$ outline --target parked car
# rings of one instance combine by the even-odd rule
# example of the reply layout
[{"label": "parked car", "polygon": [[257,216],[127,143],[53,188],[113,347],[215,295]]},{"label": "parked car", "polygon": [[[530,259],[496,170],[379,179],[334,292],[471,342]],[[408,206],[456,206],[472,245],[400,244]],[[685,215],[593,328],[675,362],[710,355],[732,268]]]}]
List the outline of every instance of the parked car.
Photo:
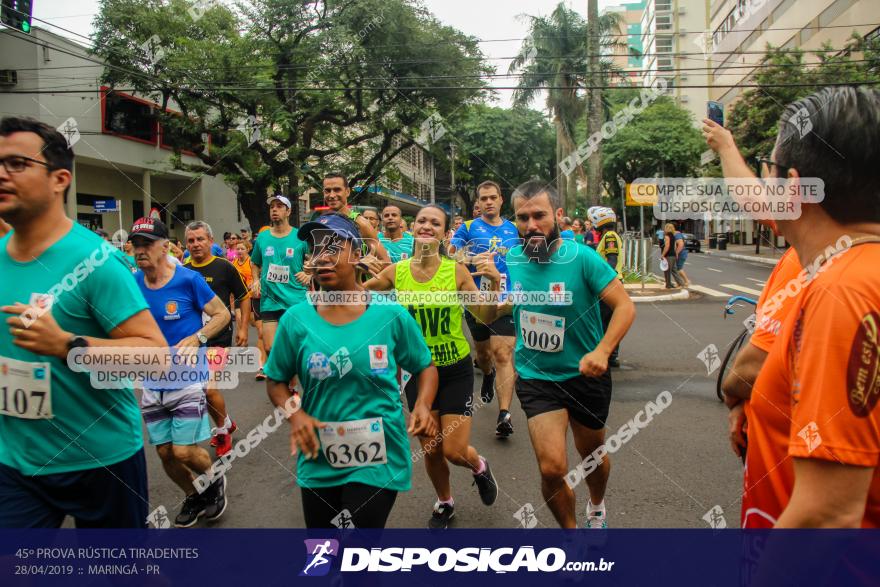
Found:
[{"label": "parked car", "polygon": [[685,241],[685,246],[688,251],[698,252],[697,253],[701,252],[701,241],[694,236],[696,235],[689,233],[682,233]]}]

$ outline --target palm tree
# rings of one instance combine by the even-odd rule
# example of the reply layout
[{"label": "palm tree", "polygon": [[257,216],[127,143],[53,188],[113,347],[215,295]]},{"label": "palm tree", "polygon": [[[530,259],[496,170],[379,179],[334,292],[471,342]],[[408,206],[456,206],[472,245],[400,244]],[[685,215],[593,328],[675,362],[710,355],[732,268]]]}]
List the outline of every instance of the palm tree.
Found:
[{"label": "palm tree", "polygon": [[[514,106],[528,106],[543,88],[547,90],[546,106],[553,118],[557,140],[556,151],[557,165],[577,149],[574,138],[576,122],[587,113],[587,104],[584,95],[588,68],[587,21],[575,11],[560,2],[548,17],[524,15],[529,20],[530,28],[518,54],[510,64],[509,73],[521,73],[513,98]],[[576,179],[587,180],[582,163],[575,167],[576,174],[566,175],[560,172],[556,178],[557,188],[567,209],[575,209],[577,196]],[[610,51],[622,45],[613,36],[619,28],[620,16],[610,13],[599,18],[600,45],[603,50]],[[599,67],[605,73],[617,71],[609,59],[601,58]]]}]

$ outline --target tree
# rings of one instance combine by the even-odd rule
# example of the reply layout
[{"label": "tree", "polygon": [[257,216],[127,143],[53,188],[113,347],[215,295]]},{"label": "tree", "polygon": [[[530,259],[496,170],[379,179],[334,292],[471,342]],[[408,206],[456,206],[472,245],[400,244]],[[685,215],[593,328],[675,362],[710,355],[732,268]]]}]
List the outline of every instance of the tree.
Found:
[{"label": "tree", "polygon": [[[131,88],[143,95],[156,95],[161,106],[160,121],[178,134],[176,166],[198,173],[219,174],[236,189],[242,209],[253,226],[266,223],[265,193],[279,188],[294,197],[307,188],[319,186],[321,176],[330,169],[345,171],[354,183],[371,184],[392,163],[394,157],[432,129],[422,128],[431,115],[443,116],[482,95],[456,86],[469,86],[486,69],[475,40],[441,24],[413,0],[252,0],[231,8],[217,2],[202,10],[184,0],[103,0],[96,24],[94,51],[108,63],[103,82],[115,88]],[[179,155],[181,148],[194,149],[202,164],[185,166]],[[188,138],[206,133],[211,136],[211,148],[195,147]],[[435,89],[434,78],[454,75],[472,79],[444,79],[442,86],[454,89]],[[180,110],[183,117],[163,113],[168,105]],[[148,39],[159,52],[142,48]]]},{"label": "tree", "polygon": [[[585,139],[600,131],[603,120],[603,95],[600,86],[604,84],[606,77],[600,68],[600,61],[599,54],[602,49],[600,41],[600,26],[598,11],[598,0],[588,0],[587,41],[587,83],[589,87],[587,91],[587,130]],[[587,202],[591,204],[597,204],[601,193],[602,172],[601,163],[601,141],[598,146],[588,158],[587,179],[586,177]]]},{"label": "tree", "polygon": [[[449,137],[456,145],[456,186],[470,207],[476,186],[485,179],[498,182],[507,196],[521,183],[534,178],[546,179],[554,176],[554,131],[541,112],[521,107],[507,109],[480,104],[464,108],[449,122]],[[449,165],[448,154],[439,154],[435,159],[441,166],[448,169]]]},{"label": "tree", "polygon": [[[695,127],[691,113],[677,105],[669,97],[660,97],[605,142],[602,162],[606,188],[612,196],[611,206],[618,208],[622,192],[619,179],[628,184],[640,177],[687,177],[695,175],[699,167],[701,153],[705,150],[705,143],[699,131]],[[620,104],[616,109],[626,107]]]},{"label": "tree", "polygon": [[[529,106],[542,87],[547,89],[546,105],[552,115],[556,133],[556,155],[557,165],[576,150],[575,138],[575,127],[586,111],[586,105],[583,95],[588,68],[587,23],[577,12],[560,2],[548,17],[526,16],[530,23],[530,30],[518,54],[510,64],[510,72],[521,72],[518,88],[514,93],[514,105]],[[556,177],[559,192],[568,208],[576,206],[576,178],[562,173],[554,173],[551,177]],[[611,13],[599,19],[599,30],[604,33],[617,28],[619,21],[619,14]],[[602,41],[601,48],[614,48],[619,44],[607,35]],[[600,68],[608,72],[614,69],[609,59],[601,59]],[[579,178],[586,182],[586,176],[582,165],[578,163],[575,168]]]},{"label": "tree", "polygon": [[830,83],[850,83],[855,84],[880,81],[880,38],[865,39],[854,34],[843,51],[836,52],[827,44],[814,54],[818,62],[813,65],[805,64],[803,50],[788,50],[767,46],[767,55],[763,58],[756,74],[750,78],[748,83],[756,83],[762,87],[747,89],[729,111],[726,124],[732,132],[740,150],[747,159],[757,156],[769,156],[773,150],[778,130],[778,122],[785,108],[788,104],[813,93]]}]

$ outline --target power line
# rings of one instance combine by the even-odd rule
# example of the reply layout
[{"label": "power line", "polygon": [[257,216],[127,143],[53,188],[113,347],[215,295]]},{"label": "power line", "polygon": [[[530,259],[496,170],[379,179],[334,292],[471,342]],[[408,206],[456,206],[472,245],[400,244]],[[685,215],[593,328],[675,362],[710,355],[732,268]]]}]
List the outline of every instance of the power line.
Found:
[{"label": "power line", "polygon": [[[386,90],[416,91],[433,90],[512,90],[524,89],[545,90],[553,89],[564,90],[588,90],[592,89],[613,90],[631,90],[640,88],[631,86],[623,86],[605,85],[603,86],[529,86],[525,87],[513,86],[414,86],[410,87],[390,86],[347,86],[316,88],[312,87],[287,87],[277,88],[273,86],[257,87],[213,87],[212,91],[261,91],[274,92],[278,90],[309,92],[365,90],[371,91]],[[672,86],[673,89],[751,88],[777,88],[800,87],[815,87],[817,83],[798,83],[756,84],[745,84],[687,85],[681,84]],[[3,93],[10,94],[64,94],[91,93],[101,91],[96,88],[85,90],[12,90]],[[880,80],[852,80],[850,81],[822,83],[821,86],[837,86],[870,85],[880,84]],[[108,92],[130,93],[142,91],[136,88],[113,88]],[[195,91],[200,88],[178,88],[188,91]]]},{"label": "power line", "polygon": [[[573,38],[578,39],[601,38],[627,38],[648,36],[646,32],[637,33],[600,33],[596,35],[585,34],[581,35],[542,35],[534,37],[516,37],[489,39],[474,39],[478,43],[489,43],[549,39],[564,39]],[[752,32],[784,31],[819,30],[843,28],[870,27],[879,27],[880,23],[860,23],[851,25],[806,25],[799,27],[770,27],[762,29],[731,29],[725,33]],[[93,40],[93,35],[83,35],[56,25],[47,20],[32,17],[32,20],[36,20],[82,38]],[[675,31],[665,32],[655,30],[652,35],[667,37],[674,36],[685,36],[699,33]],[[373,48],[392,48],[410,45],[402,44],[395,44],[374,45]],[[460,44],[460,41],[442,41],[436,44]],[[46,17],[49,18],[71,18],[75,16],[98,16],[94,15],[76,15],[61,17]]]}]

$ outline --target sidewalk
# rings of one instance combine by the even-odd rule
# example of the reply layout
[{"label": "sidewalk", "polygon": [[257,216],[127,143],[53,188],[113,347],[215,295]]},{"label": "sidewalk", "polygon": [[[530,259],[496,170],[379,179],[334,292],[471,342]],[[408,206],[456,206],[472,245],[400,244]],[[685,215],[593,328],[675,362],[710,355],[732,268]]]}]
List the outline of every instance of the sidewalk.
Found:
[{"label": "sidewalk", "polygon": [[666,290],[664,283],[650,283],[646,284],[643,290],[641,283],[628,283],[624,285],[625,289],[630,296],[633,302],[651,302],[672,301],[688,299],[690,295],[689,291],[685,288],[677,289],[672,291]]},{"label": "sidewalk", "polygon": [[755,245],[728,245],[727,250],[709,249],[706,243],[703,247],[703,253],[709,256],[727,257],[729,258],[760,263],[771,265],[775,265],[786,249],[778,248],[774,249],[770,247],[762,245],[760,255],[755,255]]}]

